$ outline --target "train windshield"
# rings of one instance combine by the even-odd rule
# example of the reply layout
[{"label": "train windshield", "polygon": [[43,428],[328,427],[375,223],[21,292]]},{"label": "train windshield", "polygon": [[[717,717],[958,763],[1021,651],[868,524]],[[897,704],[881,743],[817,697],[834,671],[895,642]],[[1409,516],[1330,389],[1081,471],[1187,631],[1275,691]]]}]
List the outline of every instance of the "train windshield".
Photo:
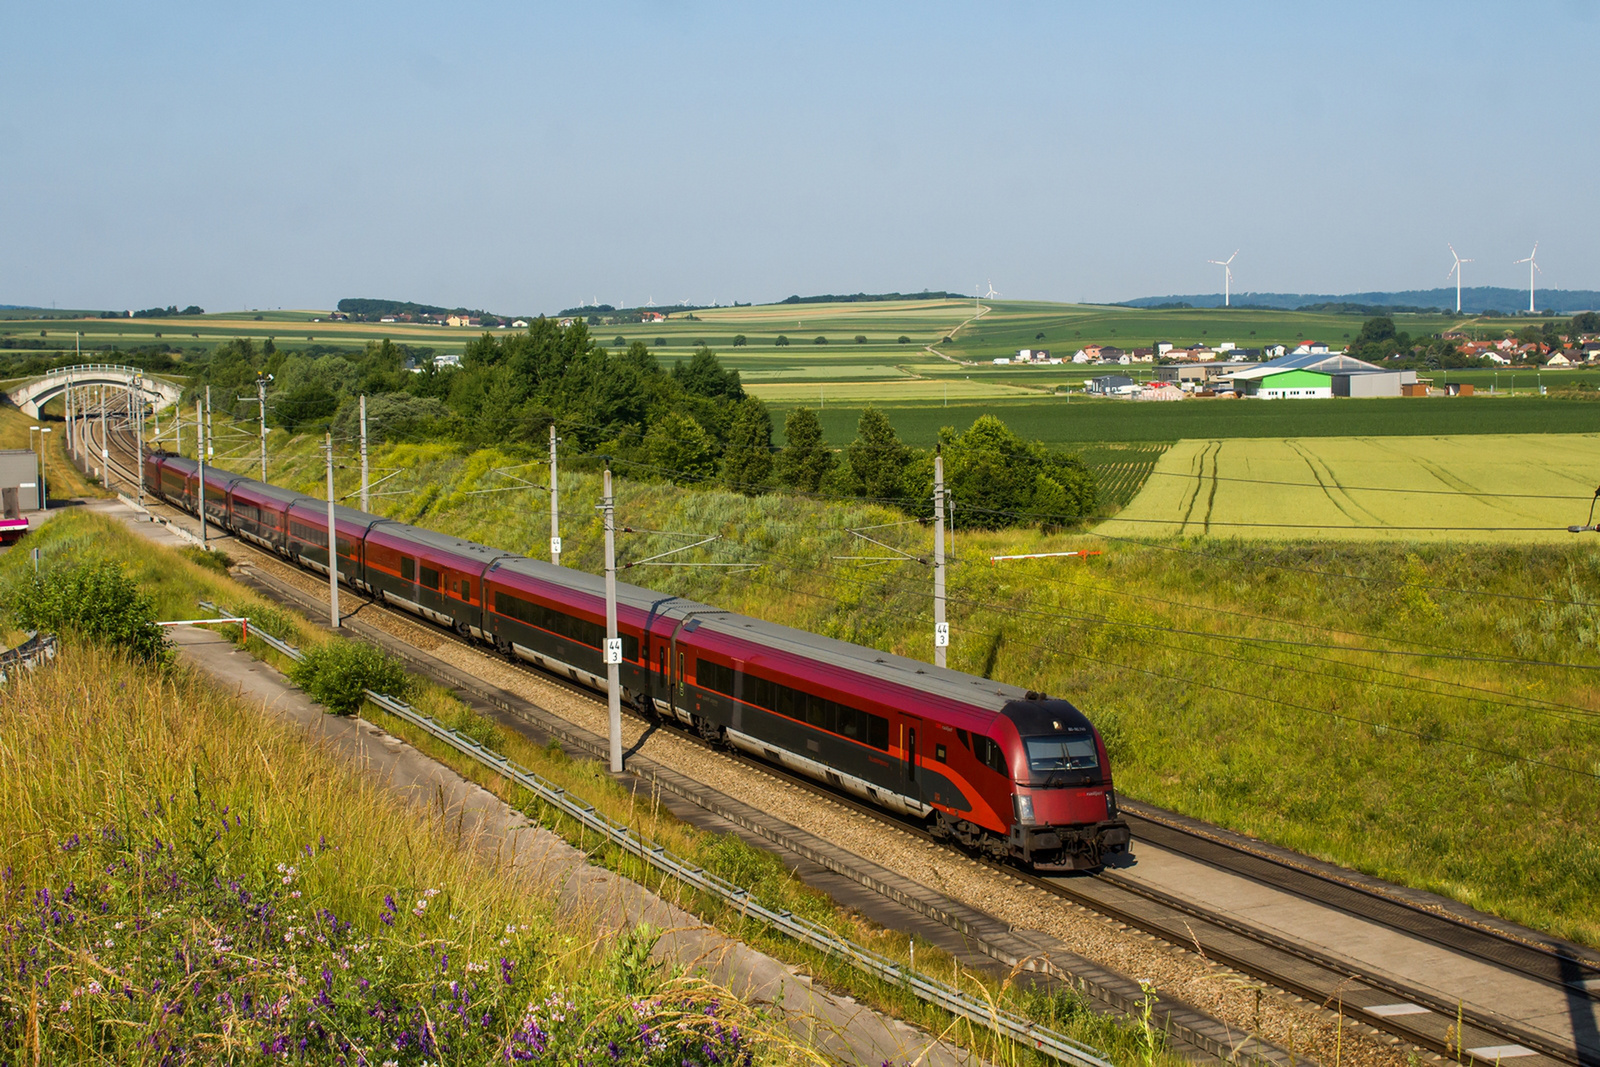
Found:
[{"label": "train windshield", "polygon": [[1090,770],[1098,768],[1098,757],[1093,735],[1086,732],[1080,734],[1027,738],[1025,742],[1030,770],[1034,772],[1047,772],[1061,770]]}]

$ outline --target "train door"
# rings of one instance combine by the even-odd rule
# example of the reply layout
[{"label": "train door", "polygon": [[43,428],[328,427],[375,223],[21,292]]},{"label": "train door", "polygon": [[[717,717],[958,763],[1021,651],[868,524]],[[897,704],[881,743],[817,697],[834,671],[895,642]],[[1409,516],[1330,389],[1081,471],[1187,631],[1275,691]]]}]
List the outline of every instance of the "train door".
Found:
[{"label": "train door", "polygon": [[902,745],[905,762],[907,786],[906,795],[921,799],[921,787],[919,770],[920,754],[920,737],[922,722],[919,717],[912,715],[904,715]]},{"label": "train door", "polygon": [[656,647],[656,669],[652,677],[651,690],[652,697],[657,701],[658,708],[664,711],[670,711],[670,707],[661,707],[670,704],[672,691],[669,666],[670,649],[667,642],[659,642]]}]

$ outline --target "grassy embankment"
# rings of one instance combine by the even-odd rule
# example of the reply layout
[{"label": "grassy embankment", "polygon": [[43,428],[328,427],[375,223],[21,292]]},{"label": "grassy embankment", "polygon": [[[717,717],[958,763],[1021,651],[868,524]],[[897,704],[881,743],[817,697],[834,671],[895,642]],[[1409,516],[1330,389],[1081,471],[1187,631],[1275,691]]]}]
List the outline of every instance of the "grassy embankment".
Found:
[{"label": "grassy embankment", "polygon": [[[755,891],[759,899],[785,907],[899,959],[907,958],[907,938],[873,927],[792,878],[774,857],[733,837],[702,833],[680,823],[657,807],[641,808],[637,799],[611,782],[596,763],[568,758],[558,749],[544,749],[479,717],[440,688],[413,678],[412,705],[524,765],[682,855]],[[159,617],[189,617],[198,598],[220,603],[304,648],[328,640],[327,633],[252,593],[220,573],[215,556],[203,562],[197,550],[154,550],[117,523],[81,513],[60,517],[33,538],[45,548],[47,561],[91,552],[119,560],[155,599]],[[599,849],[592,858],[643,883],[709,921],[772,954],[798,964],[834,988],[843,988],[866,1002],[939,1032],[950,1020],[899,989],[863,979],[857,973],[777,937],[714,902],[690,894],[612,849]],[[1090,1012],[1077,998],[1030,996],[989,979],[962,973],[958,980],[970,989],[979,986],[1003,1003],[1110,1051],[1118,1063],[1145,1062],[1141,1033]],[[195,700],[189,694],[206,690],[186,679],[174,700],[194,704],[195,712],[185,723],[192,741],[217,728],[226,736],[209,750],[235,776],[258,791],[303,778],[298,763],[285,770],[269,760],[270,783],[251,782],[250,773],[258,761],[236,758],[232,729],[256,713],[213,695]],[[369,704],[362,714],[470,777],[585,849],[595,848],[594,840],[522,791]],[[580,939],[567,944],[551,982],[591,970],[610,980],[603,948]],[[1032,1062],[1031,1056],[964,1026],[949,1035],[1001,1062]],[[398,841],[394,848],[408,848],[408,838],[385,837],[380,827],[351,834],[350,825],[364,826],[359,811],[356,824],[339,823],[340,848],[349,853],[374,842]],[[186,775],[188,762],[167,743],[151,740],[141,751],[158,752],[170,775]],[[917,961],[924,971],[955,977],[956,962],[924,945]],[[386,882],[366,876],[371,885],[357,879],[366,900],[381,900]],[[0,581],[18,572],[21,553],[0,561]],[[281,667],[288,665],[275,653],[252,640],[252,651]],[[333,819],[339,803],[331,801],[316,819]],[[292,747],[292,740],[274,742],[273,758]],[[108,684],[120,684],[117,675],[140,672],[119,666]],[[266,730],[250,726],[239,746]],[[156,718],[164,723],[176,714],[169,709]],[[499,931],[496,919],[484,928]],[[780,1041],[774,1054],[788,1052]],[[101,777],[124,774],[115,768]]]},{"label": "grassy embankment", "polygon": [[[644,1062],[654,1039],[695,1056],[704,1040],[733,1058],[754,1047],[765,1063],[805,1059],[779,1031],[722,991],[690,978],[651,975],[578,914],[562,918],[433,815],[410,809],[289,728],[181,667],[165,670],[130,662],[111,651],[68,640],[54,665],[19,677],[0,701],[0,836],[8,843],[0,898],[0,1007],[7,1020],[0,1047],[15,1062],[210,1062],[267,1056],[317,1062],[480,1063],[540,1048],[575,1058],[619,1049],[621,1062]],[[132,554],[111,527],[72,515],[51,524],[50,556],[91,539],[117,556]],[[163,601],[184,586],[215,586],[195,563],[151,562],[168,572]],[[713,1033],[713,1023],[743,1027],[742,1038]]]},{"label": "grassy embankment", "polygon": [[[1592,944],[1600,941],[1600,829],[1594,822],[1600,701],[1583,666],[1600,666],[1600,554],[1586,541],[1539,546],[1373,543],[1129,542],[1015,531],[958,534],[951,576],[952,666],[1071,698],[1108,733],[1123,792]],[[687,560],[751,561],[756,571],[634,568],[626,579],[754,615],[921,658],[931,658],[931,583],[924,567],[910,563],[867,568],[829,561],[835,556],[874,555],[845,531],[897,518],[883,509],[770,496],[757,499],[622,481],[618,523],[725,539]],[[505,548],[541,556],[548,534],[544,496],[525,490],[466,496],[468,490],[508,485],[488,472],[523,459],[490,451],[464,457],[446,447],[401,446],[376,450],[375,468],[403,468],[373,510]],[[596,477],[571,472],[563,477],[565,564],[596,571],[601,563]],[[301,440],[276,449],[273,479],[317,495],[324,477],[316,441]],[[1042,561],[990,566],[988,555],[1077,548],[1103,550],[1092,562]],[[622,559],[639,559],[686,542],[663,534],[623,536]],[[927,553],[927,532],[906,526],[896,540],[914,553]],[[353,490],[354,465],[346,464],[338,492]]]}]

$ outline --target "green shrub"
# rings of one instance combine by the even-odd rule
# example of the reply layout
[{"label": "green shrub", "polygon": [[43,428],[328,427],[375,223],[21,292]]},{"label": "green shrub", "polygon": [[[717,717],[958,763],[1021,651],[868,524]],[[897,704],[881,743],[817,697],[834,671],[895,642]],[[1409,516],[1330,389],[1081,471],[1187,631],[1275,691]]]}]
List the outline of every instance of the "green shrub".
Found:
[{"label": "green shrub", "polygon": [[11,587],[9,614],[22,628],[50,632],[70,632],[104,643],[146,662],[165,662],[170,655],[167,638],[155,621],[154,600],[138,588],[119,563],[103,559],[90,559],[82,562],[58,564],[37,575],[27,574]]},{"label": "green shrub", "polygon": [[185,546],[178,551],[186,558],[208,569],[220,574],[226,574],[233,561],[227,553],[219,549],[204,550],[196,546]]},{"label": "green shrub", "polygon": [[359,709],[364,699],[364,690],[371,690],[401,699],[409,694],[410,682],[400,661],[380,649],[355,641],[335,639],[322,646],[306,650],[304,659],[290,668],[290,678],[315,700],[335,714],[350,715]]}]

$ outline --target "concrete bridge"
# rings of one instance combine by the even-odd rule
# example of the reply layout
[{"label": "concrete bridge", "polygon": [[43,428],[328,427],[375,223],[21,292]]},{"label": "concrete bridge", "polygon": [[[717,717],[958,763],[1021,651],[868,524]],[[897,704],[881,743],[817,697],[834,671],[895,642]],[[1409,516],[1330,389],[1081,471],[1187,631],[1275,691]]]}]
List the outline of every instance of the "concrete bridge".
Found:
[{"label": "concrete bridge", "polygon": [[155,410],[176,404],[181,395],[181,388],[169,382],[149,376],[139,368],[115,365],[89,364],[57,369],[7,390],[7,397],[29,417],[38,418],[43,406],[69,388],[88,386],[108,386],[124,390],[135,386]]}]

